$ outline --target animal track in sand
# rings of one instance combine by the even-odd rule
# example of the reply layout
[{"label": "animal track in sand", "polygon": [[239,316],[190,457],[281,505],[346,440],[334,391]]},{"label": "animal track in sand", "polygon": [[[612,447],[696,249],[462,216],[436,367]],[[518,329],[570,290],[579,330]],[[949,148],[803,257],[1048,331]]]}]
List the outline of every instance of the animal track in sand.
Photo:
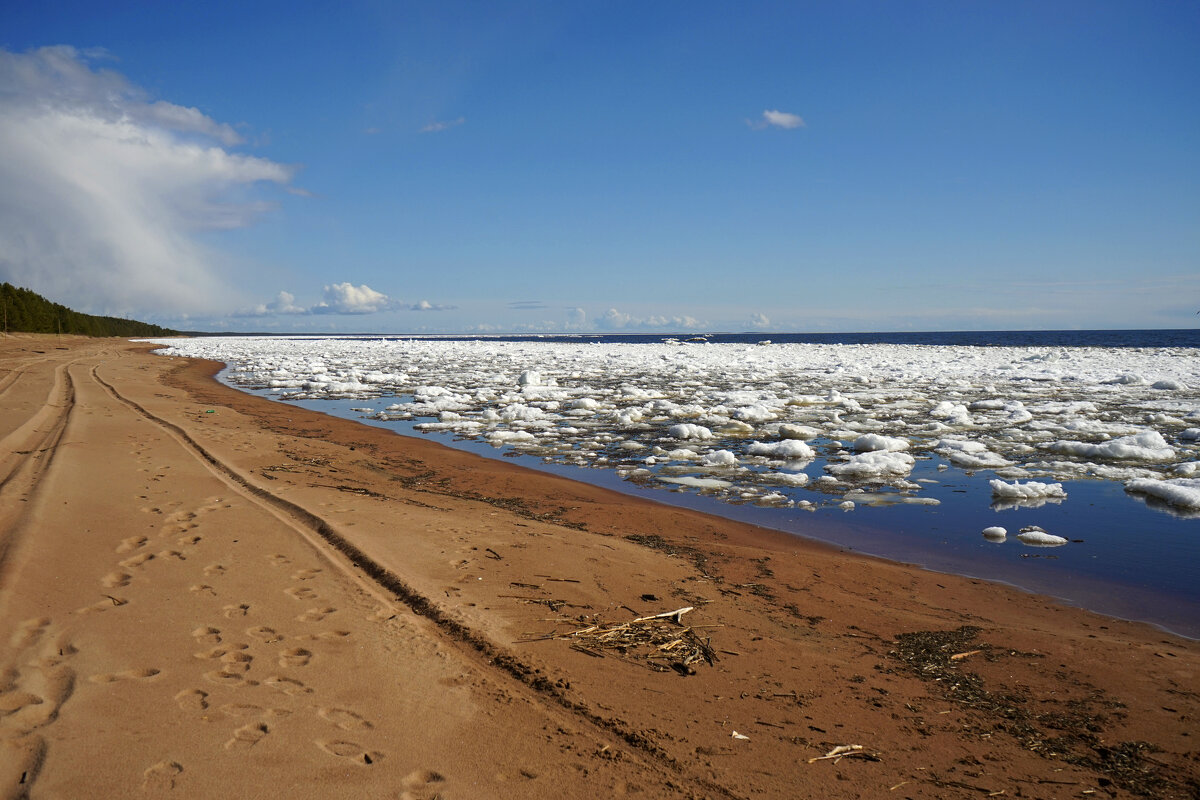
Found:
[{"label": "animal track in sand", "polygon": [[213,627],[198,627],[192,631],[192,636],[198,643],[207,644],[218,644],[222,641],[220,635],[221,631]]},{"label": "animal track in sand", "polygon": [[445,778],[440,774],[431,770],[417,770],[406,775],[402,782],[403,790],[399,796],[399,800],[437,800],[445,796],[439,787],[445,782]]},{"label": "animal track in sand", "polygon": [[246,629],[246,634],[259,641],[264,644],[270,644],[276,642],[281,641],[283,637],[273,629],[264,626],[257,627]]},{"label": "animal track in sand", "polygon": [[290,577],[294,580],[309,580],[317,576],[322,570],[318,568],[306,568],[296,572]]},{"label": "animal track in sand", "polygon": [[295,600],[313,600],[319,598],[316,591],[307,587],[291,587],[283,591]]},{"label": "animal track in sand", "polygon": [[306,686],[301,682],[293,679],[279,676],[272,676],[265,679],[264,684],[284,693],[290,696],[312,693],[312,689]]},{"label": "animal track in sand", "polygon": [[114,552],[121,553],[130,552],[144,546],[148,540],[146,536],[136,536],[123,539]]},{"label": "animal track in sand", "polygon": [[279,665],[284,668],[304,667],[309,663],[313,655],[311,651],[301,648],[292,648],[280,654],[278,661]]},{"label": "animal track in sand", "polygon": [[246,616],[249,610],[250,606],[243,603],[235,605],[225,605],[221,611],[226,618],[233,619]]},{"label": "animal track in sand", "polygon": [[326,618],[329,614],[335,613],[337,609],[333,607],[315,607],[308,610],[302,614],[296,617],[297,621],[308,623],[321,621]]},{"label": "animal track in sand", "polygon": [[319,707],[316,714],[322,719],[345,731],[370,730],[373,724],[350,710],[332,707]]},{"label": "animal track in sand", "polygon": [[270,732],[265,723],[256,723],[243,726],[234,731],[231,739],[224,744],[226,749],[241,749],[251,747],[259,742]]},{"label": "animal track in sand", "polygon": [[209,693],[196,689],[182,691],[176,694],[174,698],[181,709],[189,711],[196,711],[208,709],[208,704],[207,699]]},{"label": "animal track in sand", "polygon": [[125,680],[139,680],[151,678],[160,674],[160,670],[153,668],[139,668],[127,670],[117,673],[101,673],[90,676],[89,680],[94,683],[110,683]]},{"label": "animal track in sand", "polygon": [[218,563],[212,563],[203,568],[203,574],[207,577],[215,577],[223,575],[226,570],[224,566]]},{"label": "animal track in sand", "polygon": [[119,566],[126,569],[130,569],[140,567],[149,561],[154,559],[155,555],[151,553],[143,553],[118,562]]},{"label": "animal track in sand", "polygon": [[314,743],[324,751],[332,755],[347,759],[363,765],[371,765],[382,758],[382,754],[374,751],[369,752],[356,743],[343,740],[318,740]]},{"label": "animal track in sand", "polygon": [[116,588],[128,585],[132,577],[130,574],[116,571],[109,573],[101,579],[102,586],[106,588]]},{"label": "animal track in sand", "polygon": [[175,778],[183,771],[183,767],[175,761],[162,761],[146,769],[143,773],[144,779],[142,788],[146,791],[164,791],[173,789],[175,785]]}]

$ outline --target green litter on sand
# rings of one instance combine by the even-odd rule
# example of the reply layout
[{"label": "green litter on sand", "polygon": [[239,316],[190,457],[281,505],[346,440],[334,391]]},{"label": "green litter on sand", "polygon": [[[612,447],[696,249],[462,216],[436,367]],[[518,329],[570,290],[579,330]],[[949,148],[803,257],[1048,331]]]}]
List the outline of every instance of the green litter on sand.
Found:
[{"label": "green litter on sand", "polygon": [[215,410],[211,409],[205,411],[206,414],[211,414],[216,413]]}]

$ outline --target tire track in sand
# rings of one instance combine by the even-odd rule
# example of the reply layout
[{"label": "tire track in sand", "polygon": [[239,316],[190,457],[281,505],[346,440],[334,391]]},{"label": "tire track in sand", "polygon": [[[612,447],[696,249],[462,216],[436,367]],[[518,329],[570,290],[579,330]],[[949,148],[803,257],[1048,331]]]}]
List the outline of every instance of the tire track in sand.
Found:
[{"label": "tire track in sand", "polygon": [[[603,716],[588,706],[565,696],[558,687],[510,652],[500,649],[487,638],[444,612],[436,603],[414,589],[339,533],[323,518],[296,503],[274,494],[253,483],[230,465],[215,456],[181,427],[154,414],[133,400],[126,397],[98,374],[97,367],[92,367],[91,376],[116,400],[163,429],[216,476],[236,491],[290,527],[307,540],[334,566],[370,594],[386,602],[398,599],[414,613],[430,621],[450,640],[464,645],[476,654],[476,663],[486,672],[500,673],[532,691],[531,699],[565,711],[606,738],[611,737],[647,759],[706,792],[727,798],[739,797],[727,788],[693,772],[640,733],[626,728],[622,722]],[[333,741],[320,744],[325,751],[368,765],[371,755],[346,742]],[[303,690],[287,682],[275,678],[274,686],[284,692]],[[340,558],[329,552],[322,544],[331,548]]]}]

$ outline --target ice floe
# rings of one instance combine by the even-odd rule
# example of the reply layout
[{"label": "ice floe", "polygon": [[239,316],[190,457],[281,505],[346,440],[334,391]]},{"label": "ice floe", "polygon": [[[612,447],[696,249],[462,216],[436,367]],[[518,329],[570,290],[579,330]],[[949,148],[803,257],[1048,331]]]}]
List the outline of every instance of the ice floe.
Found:
[{"label": "ice floe", "polygon": [[930,474],[948,463],[970,472],[991,471],[995,506],[1060,501],[1063,495],[1034,487],[1079,480],[1121,481],[1130,492],[1177,509],[1195,509],[1200,460],[1200,388],[1200,359],[1188,348],[953,347],[922,345],[737,344],[668,342],[620,343],[340,337],[205,337],[161,340],[165,354],[225,360],[231,384],[270,392],[282,399],[351,398],[359,412],[381,421],[408,420],[420,431],[450,433],[565,464],[616,469],[629,479],[713,492],[729,500],[804,508],[934,499],[939,487],[909,479],[919,464]]}]

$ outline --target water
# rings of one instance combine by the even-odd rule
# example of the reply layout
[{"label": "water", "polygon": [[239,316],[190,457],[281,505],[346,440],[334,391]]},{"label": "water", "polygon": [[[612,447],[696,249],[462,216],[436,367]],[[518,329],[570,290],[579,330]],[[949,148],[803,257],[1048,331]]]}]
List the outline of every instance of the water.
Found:
[{"label": "water", "polygon": [[[622,491],[829,542],[844,548],[943,571],[1004,582],[1114,616],[1145,621],[1200,639],[1200,586],[1193,566],[1200,555],[1200,519],[1188,518],[1181,509],[1149,504],[1125,492],[1122,479],[1097,480],[1097,469],[1170,477],[1172,464],[1102,464],[1093,471],[1058,455],[1050,471],[1063,479],[1067,500],[1038,507],[993,508],[988,483],[995,471],[961,469],[933,450],[914,424],[881,434],[905,433],[912,441],[916,461],[904,482],[917,489],[882,487],[894,497],[913,494],[938,500],[940,505],[837,508],[848,487],[820,488],[815,479],[845,456],[826,435],[810,440],[819,456],[801,469],[814,480],[805,488],[781,488],[790,499],[814,498],[816,512],[744,502],[740,490],[765,468],[737,450],[743,472],[734,489],[713,495],[667,488],[652,477],[642,479],[654,489],[621,478],[613,467],[627,471],[637,463],[606,444],[602,463],[580,447],[591,436],[603,439],[607,429],[584,430],[556,450],[496,448],[476,438],[420,432],[415,426],[435,418],[427,414],[408,420],[380,420],[352,410],[414,400],[398,382],[393,391],[373,386],[373,397],[288,400],[301,405],[412,435],[434,435],[440,442]],[[659,359],[678,358],[685,365],[653,385],[698,376],[686,393],[712,408],[721,368],[727,355],[750,361],[779,349],[748,346],[760,341],[848,345],[836,370],[824,362],[788,378],[856,391],[836,373],[870,362],[871,345],[924,345],[928,348],[884,350],[917,364],[900,377],[909,382],[886,389],[901,398],[875,397],[895,374],[866,370],[866,388],[859,393],[865,412],[837,411],[856,424],[906,424],[893,413],[911,401],[906,391],[926,405],[947,397],[965,402],[994,390],[1001,397],[1022,397],[1035,414],[1028,426],[1049,425],[1060,439],[1077,424],[1107,426],[1109,440],[1126,426],[1162,429],[1181,464],[1197,454],[1180,425],[1199,426],[1195,390],[1157,391],[1148,385],[1166,375],[1200,387],[1200,334],[1196,331],[1085,331],[1071,332],[839,334],[822,335],[736,334],[706,337],[725,349],[684,344],[650,347],[636,376],[650,386],[649,371]],[[344,361],[359,359],[361,368],[401,360],[411,366],[413,384],[465,374],[456,387],[515,384],[515,369],[502,366],[495,356],[516,352],[526,359],[543,354],[542,345],[559,345],[550,363],[564,386],[573,386],[566,371],[571,364],[583,364],[579,384],[603,399],[603,378],[584,362],[594,354],[617,369],[626,345],[660,344],[665,337],[626,336],[460,337],[339,337],[311,342],[303,352],[324,354],[325,368],[336,373]],[[225,373],[225,379],[243,388],[286,361],[274,356],[252,366],[263,344],[238,351],[233,343],[212,356],[249,366]],[[1015,461],[1025,444],[1002,425],[984,425],[985,411],[972,411],[976,423],[968,434]],[[1013,536],[1024,525],[1038,525],[1072,541],[1061,548],[1035,548],[1022,545]],[[460,357],[484,346],[488,355],[482,373],[455,363],[429,365],[418,358],[432,340],[433,355]],[[1093,401],[1094,411],[1059,413],[1048,408],[1081,399]],[[987,542],[979,531],[998,524],[1010,530],[1005,544]],[[1145,372],[1144,386],[1109,380],[1135,367]],[[1046,455],[1040,449],[1012,469],[1035,468]],[[728,439],[702,444],[709,450],[740,445]],[[680,469],[686,474],[715,474],[686,462]],[[363,350],[387,354],[383,362],[360,355]],[[511,398],[479,402],[504,409]],[[606,469],[585,468],[580,453]],[[753,371],[731,377],[736,389]],[[661,431],[639,434],[651,444]],[[753,438],[766,438],[760,424]],[[1038,449],[1049,439],[1033,439]]]}]

